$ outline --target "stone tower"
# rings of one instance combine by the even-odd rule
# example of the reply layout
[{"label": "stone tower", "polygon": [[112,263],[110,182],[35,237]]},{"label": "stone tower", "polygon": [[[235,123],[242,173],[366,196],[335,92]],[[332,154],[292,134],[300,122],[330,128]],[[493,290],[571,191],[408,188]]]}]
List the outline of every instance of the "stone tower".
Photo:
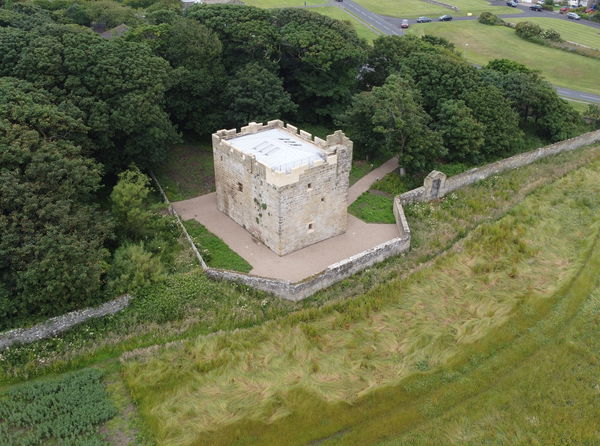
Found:
[{"label": "stone tower", "polygon": [[312,244],[345,232],[347,225],[347,202],[353,143],[339,130],[323,140],[276,119],[265,124],[251,123],[239,132],[235,130],[221,130],[212,135],[216,189],[218,208],[247,230],[253,236],[279,255],[284,255]]}]

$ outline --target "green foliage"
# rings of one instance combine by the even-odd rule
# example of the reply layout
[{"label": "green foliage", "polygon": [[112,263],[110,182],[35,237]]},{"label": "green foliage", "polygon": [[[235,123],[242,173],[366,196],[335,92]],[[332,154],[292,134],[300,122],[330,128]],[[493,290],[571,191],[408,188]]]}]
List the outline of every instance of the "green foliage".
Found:
[{"label": "green foliage", "polygon": [[393,212],[393,197],[377,194],[367,191],[349,206],[348,211],[353,215],[368,223],[384,223],[391,224],[395,223],[395,218]]},{"label": "green foliage", "polygon": [[201,224],[195,220],[188,220],[183,223],[197,248],[207,264],[213,267],[243,272],[248,272],[252,269],[251,265],[234,251],[224,242],[218,237],[210,232]]},{"label": "green foliage", "polygon": [[53,315],[98,300],[108,253],[104,246],[113,229],[105,213],[92,203],[100,184],[100,165],[82,155],[81,149],[68,139],[85,140],[86,127],[82,124],[79,113],[67,105],[59,107],[52,105],[52,95],[36,89],[29,83],[9,78],[0,78],[0,229],[0,284],[0,325],[0,329],[29,314]]},{"label": "green foliage", "polygon": [[297,106],[291,101],[290,94],[284,90],[282,80],[277,76],[257,63],[251,63],[238,69],[227,83],[224,94],[224,99],[227,106],[226,121],[229,127],[240,127],[250,122],[265,122],[273,119],[289,117],[297,110]]},{"label": "green foliage", "polygon": [[446,100],[439,105],[434,126],[442,137],[444,144],[448,151],[447,159],[454,161],[475,161],[482,158],[480,152],[485,140],[484,132],[486,128],[476,118],[470,108],[466,106],[465,102],[461,100]]},{"label": "green foliage", "polygon": [[487,25],[493,25],[491,26],[499,25],[503,25],[505,22],[500,18],[494,14],[489,12],[482,12],[478,18],[478,22]]},{"label": "green foliage", "polygon": [[431,118],[423,109],[419,92],[405,80],[398,76],[392,74],[383,86],[373,88],[372,92],[364,92],[355,96],[352,104],[344,115],[340,117],[341,123],[348,128],[348,134],[355,142],[357,146],[357,152],[364,156],[378,153],[398,153],[400,165],[415,171],[426,170],[436,158],[442,156],[445,152],[440,136],[428,127]]},{"label": "green foliage", "polygon": [[108,272],[107,285],[112,295],[121,295],[127,293],[131,293],[135,295],[142,289],[155,283],[165,280],[165,269],[158,256],[155,256],[144,248],[144,242],[136,244],[125,244],[121,246],[115,251],[113,260],[110,268]]},{"label": "green foliage", "polygon": [[0,446],[30,446],[42,444],[49,444],[98,446],[107,445],[98,430],[101,425],[116,415],[116,411],[109,398],[101,381],[102,373],[93,368],[42,381],[29,383],[14,387],[0,394]]},{"label": "green foliage", "polygon": [[485,68],[501,72],[505,74],[510,74],[515,72],[529,74],[540,74],[536,71],[531,69],[524,65],[509,59],[492,59],[485,67]]},{"label": "green foliage", "polygon": [[600,128],[600,106],[596,104],[589,104],[584,114],[584,118],[588,120],[592,126],[596,129]]},{"label": "green foliage", "polygon": [[538,25],[532,22],[520,22],[516,25],[515,30],[517,35],[522,38],[528,40],[538,40],[541,38],[542,28]]},{"label": "green foliage", "polygon": [[541,32],[540,37],[543,39],[555,42],[559,42],[563,40],[559,32],[553,29],[546,29]]},{"label": "green foliage", "polygon": [[299,107],[300,120],[310,122],[329,121],[343,111],[350,102],[357,85],[357,72],[363,66],[367,56],[367,43],[359,38],[351,25],[304,9],[290,9],[280,9],[274,12],[274,19],[279,28],[282,52],[280,64],[285,89],[291,94],[293,100]]},{"label": "green foliage", "polygon": [[119,180],[113,189],[110,196],[111,204],[111,211],[117,223],[117,230],[124,238],[139,239],[149,235],[151,231],[151,226],[152,214],[149,208],[149,202],[148,197],[151,191],[150,186],[150,179],[135,166],[131,166],[128,170],[122,172],[118,175]]}]

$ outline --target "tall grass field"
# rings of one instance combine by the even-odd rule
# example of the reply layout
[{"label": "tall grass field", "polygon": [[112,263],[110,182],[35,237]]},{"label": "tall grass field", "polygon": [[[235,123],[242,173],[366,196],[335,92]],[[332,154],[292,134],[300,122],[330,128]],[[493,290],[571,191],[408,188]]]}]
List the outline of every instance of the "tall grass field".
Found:
[{"label": "tall grass field", "polygon": [[[448,251],[409,276],[392,278],[358,298],[317,309],[308,309],[253,328],[196,338],[162,349],[134,354],[123,360],[123,376],[155,441],[160,445],[225,444],[305,444],[315,440],[322,444],[373,444],[381,441],[393,444],[484,444],[498,434],[517,439],[516,445],[539,437],[529,434],[523,421],[514,433],[499,430],[478,408],[480,418],[466,418],[465,400],[481,398],[481,405],[489,402],[481,392],[498,388],[498,404],[488,412],[500,418],[502,397],[513,392],[521,364],[535,368],[534,356],[546,347],[559,356],[568,327],[591,342],[595,340],[584,326],[578,329],[568,324],[587,305],[593,306],[600,261],[598,234],[600,202],[600,160],[595,160],[548,185],[538,188],[503,217],[483,224]],[[552,399],[552,389],[537,388],[548,395],[547,410],[528,415],[541,427],[535,432],[553,441],[562,437],[593,441],[593,431],[573,414],[568,435],[552,418],[560,407],[578,406],[589,421],[597,411],[597,388],[584,386],[577,394],[579,401]],[[519,401],[510,401],[515,411],[505,415],[505,426],[520,413]],[[423,215],[425,204],[406,209],[409,216]],[[579,346],[584,359],[594,363],[593,351]],[[445,424],[444,413],[455,414],[455,424]],[[578,376],[574,369],[557,372],[556,376]],[[555,425],[554,429],[543,433],[541,426]],[[552,373],[548,372],[547,382],[556,382]],[[586,444],[555,442],[541,444]],[[487,181],[502,181],[498,176]]]}]

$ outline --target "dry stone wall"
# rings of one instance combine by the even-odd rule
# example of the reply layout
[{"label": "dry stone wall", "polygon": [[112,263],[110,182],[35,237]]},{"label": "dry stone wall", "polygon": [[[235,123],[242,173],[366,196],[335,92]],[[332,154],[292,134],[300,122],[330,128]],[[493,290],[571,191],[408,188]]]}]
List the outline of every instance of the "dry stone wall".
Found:
[{"label": "dry stone wall", "polygon": [[399,196],[401,204],[407,204],[417,202],[429,201],[440,198],[453,191],[465,186],[482,180],[505,171],[524,166],[546,157],[573,150],[600,141],[600,129],[566,140],[528,152],[523,153],[476,168],[448,178],[442,172],[432,171],[426,178],[423,186],[404,193]]}]

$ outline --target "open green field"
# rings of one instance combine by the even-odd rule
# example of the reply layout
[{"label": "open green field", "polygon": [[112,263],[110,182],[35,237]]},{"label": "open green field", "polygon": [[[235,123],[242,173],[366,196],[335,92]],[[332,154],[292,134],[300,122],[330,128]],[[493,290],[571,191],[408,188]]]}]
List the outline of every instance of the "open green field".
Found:
[{"label": "open green field", "polygon": [[359,37],[363,38],[370,42],[377,38],[380,34],[362,22],[352,15],[346,12],[344,9],[336,7],[321,7],[317,8],[313,8],[310,10],[330,17],[339,20],[350,22],[355,29]]},{"label": "open green field", "polygon": [[275,8],[298,7],[305,6],[318,5],[322,4],[327,3],[327,0],[305,0],[285,0],[244,0],[244,4],[257,7],[264,8]]},{"label": "open green field", "polygon": [[521,12],[513,8],[502,6],[491,6],[486,0],[445,0],[443,3],[458,7],[458,12],[452,9],[418,0],[354,0],[359,4],[365,8],[375,13],[394,17],[409,18],[415,18],[421,16],[429,16],[434,19],[441,15],[448,14],[455,16],[465,16],[469,13],[477,15],[484,11],[488,11],[497,14],[513,14]]},{"label": "open green field", "polygon": [[411,27],[408,32],[419,35],[430,34],[448,39],[456,44],[457,49],[463,52],[467,60],[480,65],[484,65],[492,59],[501,58],[511,59],[526,65],[531,68],[540,70],[546,79],[553,84],[585,92],[598,93],[598,82],[596,73],[600,72],[600,60],[595,59],[532,43],[518,37],[512,29],[500,26],[490,26],[481,24],[475,21],[467,22],[429,23]]},{"label": "open green field", "polygon": [[[123,365],[124,377],[157,444],[305,444],[314,440],[322,444],[369,444],[403,434],[391,444],[484,444],[492,439],[506,439],[511,444],[592,444],[599,437],[593,423],[600,409],[597,404],[598,360],[598,294],[596,289],[600,264],[600,200],[600,160],[596,160],[531,193],[502,218],[484,223],[451,249],[410,276],[387,279],[364,296],[318,310],[308,310],[249,329],[197,338],[157,351],[134,353]],[[407,215],[428,225],[431,203],[407,207]],[[458,212],[471,198],[459,192],[439,204]],[[551,358],[561,359],[563,368],[555,372]],[[480,398],[482,408],[473,406],[464,400]],[[492,177],[486,182],[501,185],[502,177]],[[446,423],[446,413],[455,415],[454,423]],[[557,389],[562,380],[573,381]],[[437,431],[437,421],[445,428]]]},{"label": "open green field", "polygon": [[510,19],[506,19],[507,22],[518,23],[523,21],[527,21],[535,23],[545,29],[553,29],[559,32],[564,40],[566,40],[600,50],[600,29],[590,27],[582,24],[571,21],[549,18],[512,18]]}]

